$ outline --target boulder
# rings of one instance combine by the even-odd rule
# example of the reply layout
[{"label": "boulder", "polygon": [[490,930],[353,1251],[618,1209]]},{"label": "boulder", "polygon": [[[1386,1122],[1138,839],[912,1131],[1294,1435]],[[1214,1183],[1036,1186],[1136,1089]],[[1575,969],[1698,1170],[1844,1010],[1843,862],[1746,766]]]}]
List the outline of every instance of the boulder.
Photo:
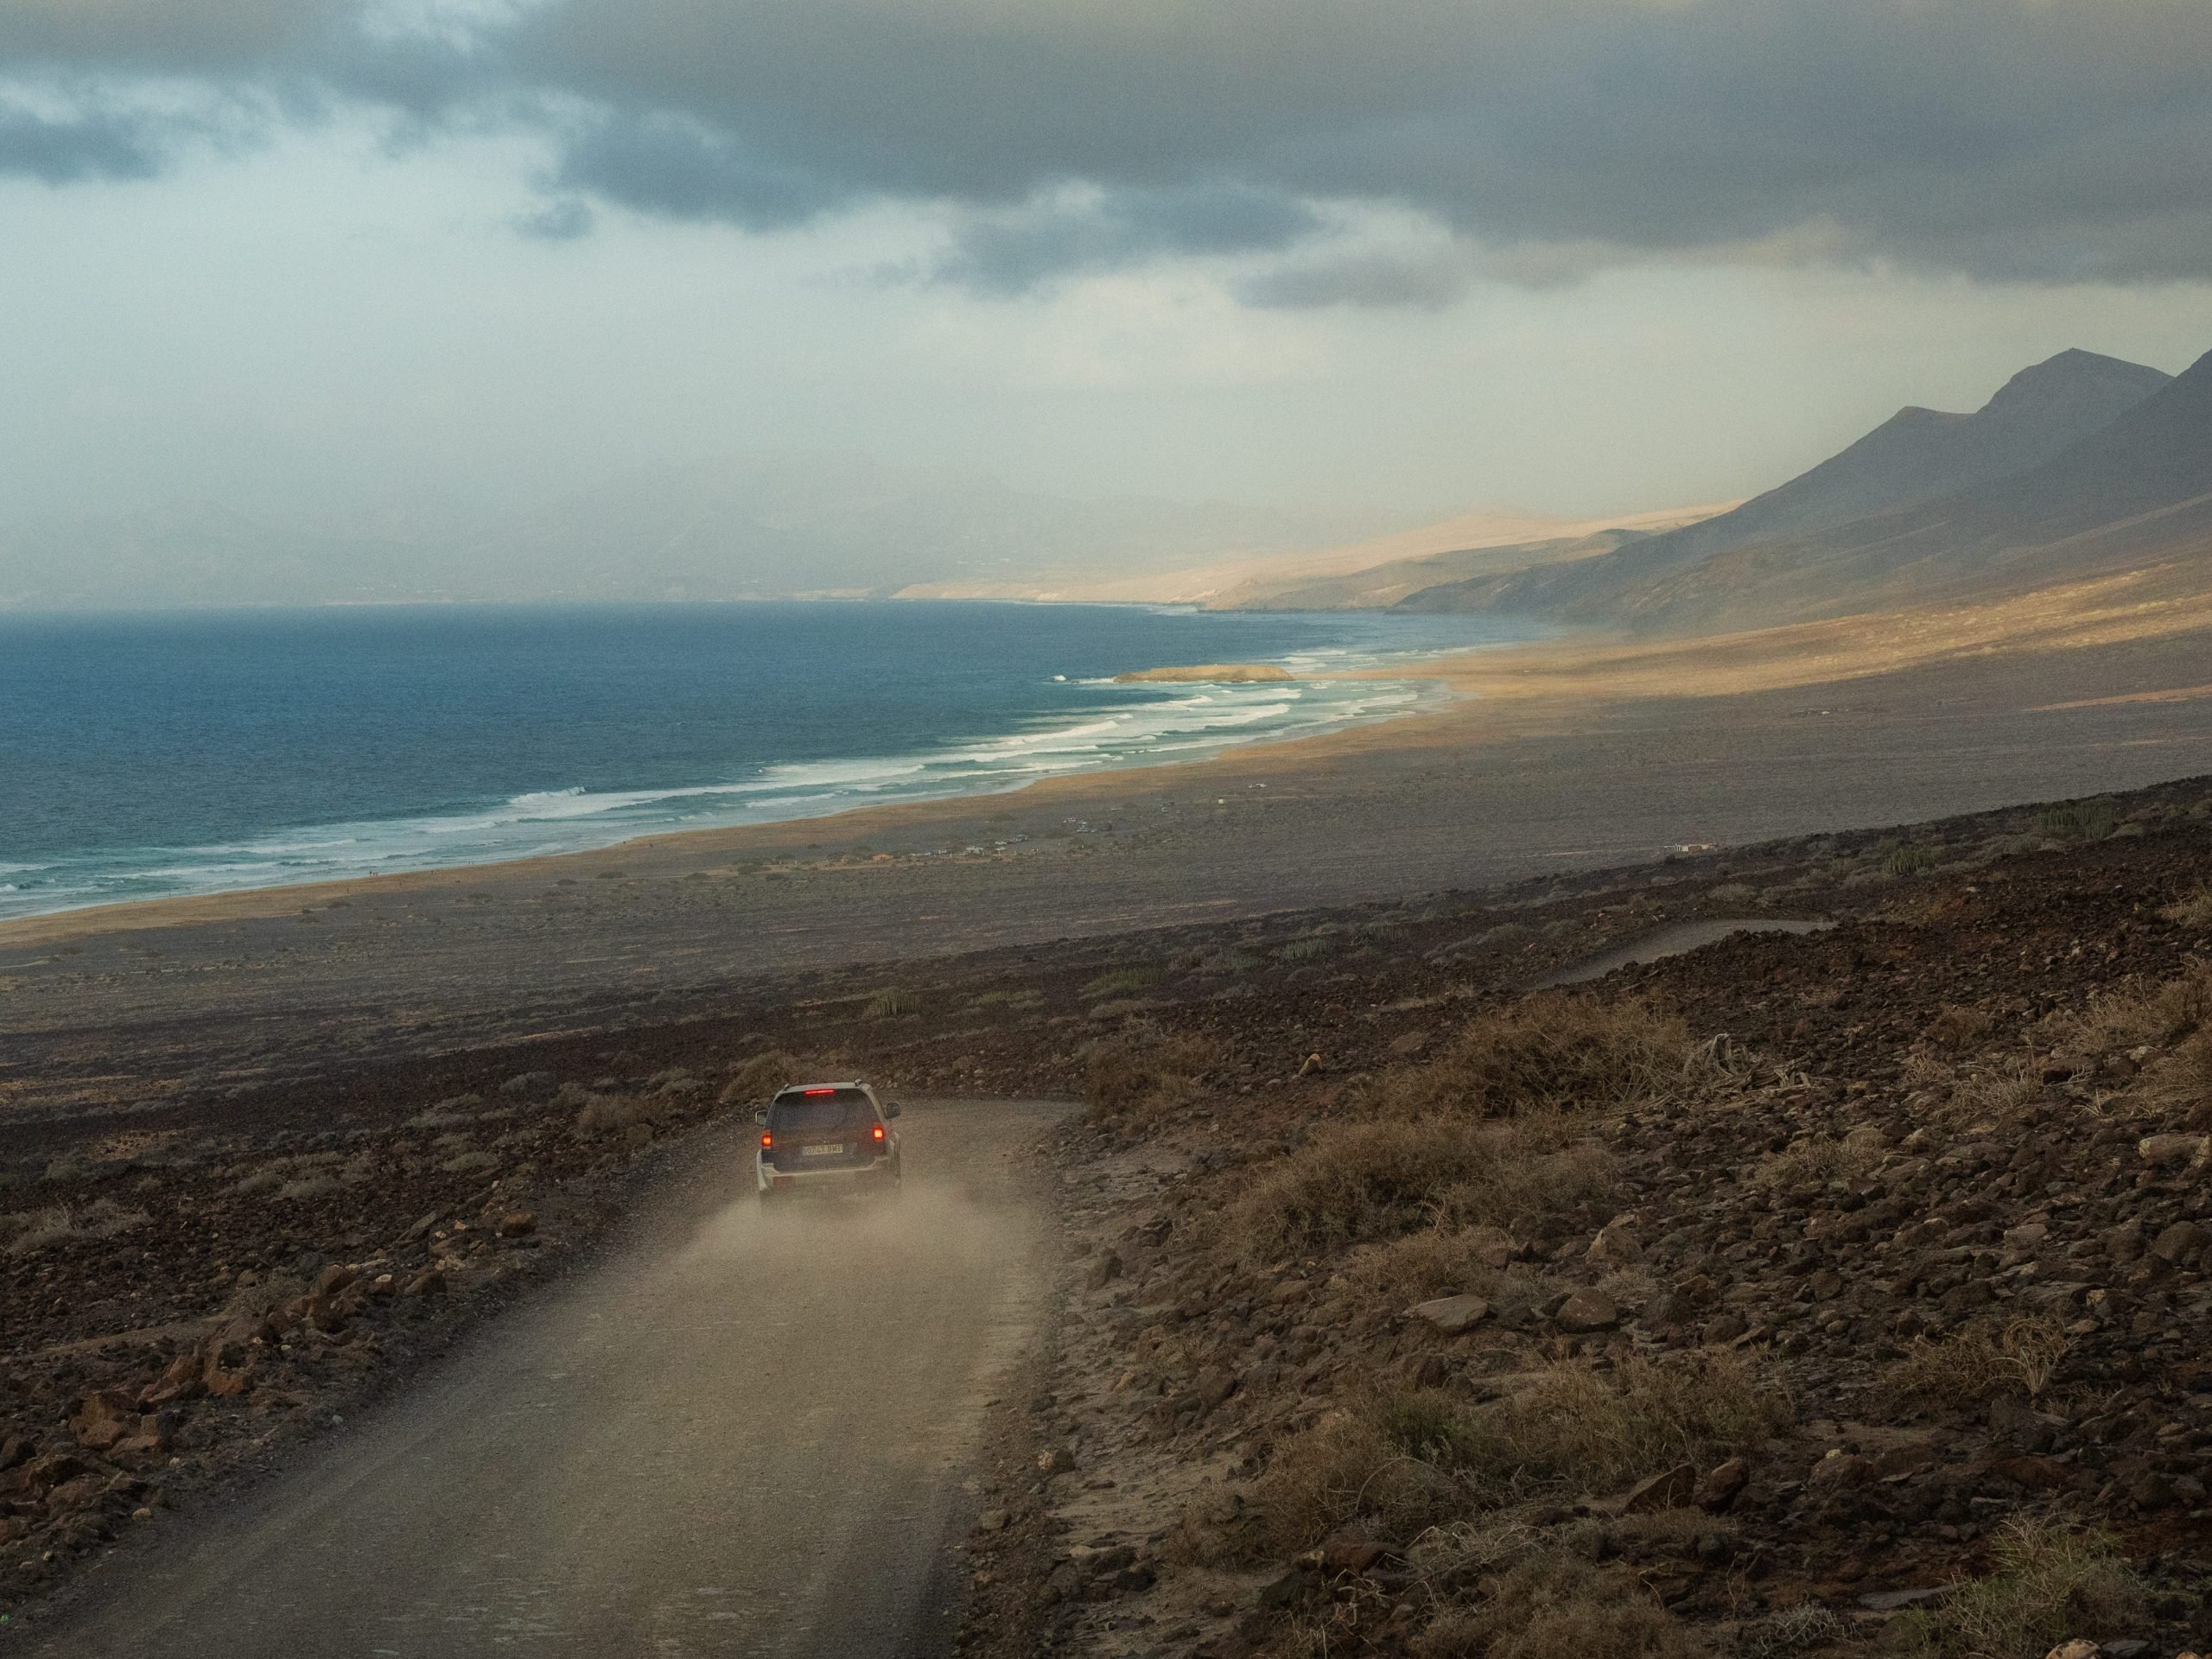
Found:
[{"label": "boulder", "polygon": [[1459,1294],[1427,1300],[1406,1310],[1406,1317],[1425,1322],[1442,1334],[1452,1337],[1465,1332],[1488,1318],[1492,1309],[1487,1300],[1471,1294]]},{"label": "boulder", "polygon": [[1609,1294],[1592,1287],[1574,1291],[1560,1306],[1554,1317],[1560,1330],[1576,1333],[1592,1333],[1611,1329],[1618,1324],[1620,1316],[1617,1303]]},{"label": "boulder", "polygon": [[2205,1229],[2195,1222],[2179,1221],[2164,1229],[2151,1246],[2151,1254],[2169,1264],[2175,1263],[2202,1249],[2209,1236]]},{"label": "boulder", "polygon": [[143,1408],[157,1409],[204,1392],[203,1358],[196,1353],[187,1353],[175,1357],[154,1382],[143,1389],[137,1403]]},{"label": "boulder", "polygon": [[1751,1472],[1746,1459],[1734,1457],[1717,1465],[1698,1480],[1692,1494],[1692,1501],[1700,1508],[1711,1512],[1723,1512],[1732,1506],[1748,1484]]},{"label": "boulder", "polygon": [[67,1421],[70,1431],[79,1445],[95,1452],[106,1452],[136,1431],[139,1417],[136,1402],[119,1390],[98,1390],[82,1396]]},{"label": "boulder", "polygon": [[1355,1529],[1345,1529],[1331,1535],[1320,1546],[1320,1567],[1330,1573],[1363,1573],[1383,1560],[1388,1552],[1384,1546]]},{"label": "boulder", "polygon": [[1623,1515],[1644,1514],[1680,1508],[1690,1503],[1699,1484],[1698,1472],[1693,1465],[1681,1464],[1645,1479],[1632,1488],[1623,1504]]},{"label": "boulder", "polygon": [[1639,1260],[1643,1254],[1642,1243],[1633,1224],[1626,1217],[1616,1217],[1598,1233],[1586,1253],[1586,1259],[1596,1264],[1624,1266]]},{"label": "boulder", "polygon": [[1838,1449],[1829,1452],[1812,1468],[1808,1476],[1808,1486],[1841,1490],[1849,1490],[1871,1484],[1878,1477],[1878,1471],[1871,1459]]},{"label": "boulder", "polygon": [[2145,1163],[2159,1167],[2171,1167],[2187,1164],[2204,1154],[2208,1141],[2207,1135],[2179,1133],[2161,1133],[2144,1137],[2137,1142],[2137,1154]]},{"label": "boulder", "polygon": [[520,1238],[533,1235],[537,1231],[537,1217],[534,1212],[524,1208],[505,1212],[498,1221],[495,1230],[497,1236],[505,1238]]}]

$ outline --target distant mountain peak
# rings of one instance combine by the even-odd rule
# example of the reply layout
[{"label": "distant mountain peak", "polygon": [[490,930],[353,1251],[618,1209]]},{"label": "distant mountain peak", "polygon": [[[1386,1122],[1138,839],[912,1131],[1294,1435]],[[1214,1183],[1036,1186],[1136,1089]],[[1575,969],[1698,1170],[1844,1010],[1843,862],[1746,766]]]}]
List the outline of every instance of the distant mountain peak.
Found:
[{"label": "distant mountain peak", "polygon": [[2012,413],[2028,404],[2042,405],[2107,397],[2136,402],[2159,390],[2171,377],[2148,366],[2078,348],[2069,348],[2014,374],[1985,404],[1980,415],[1995,417]]}]

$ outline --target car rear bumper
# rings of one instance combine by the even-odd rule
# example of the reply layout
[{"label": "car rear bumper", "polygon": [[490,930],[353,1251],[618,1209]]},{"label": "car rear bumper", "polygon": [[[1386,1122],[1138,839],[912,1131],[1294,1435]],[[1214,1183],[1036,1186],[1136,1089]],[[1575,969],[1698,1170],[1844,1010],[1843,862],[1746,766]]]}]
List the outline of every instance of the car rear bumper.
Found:
[{"label": "car rear bumper", "polygon": [[790,1171],[774,1169],[756,1160],[756,1182],[759,1191],[780,1195],[804,1191],[822,1191],[887,1186],[897,1181],[898,1173],[892,1158],[879,1158],[867,1165]]}]

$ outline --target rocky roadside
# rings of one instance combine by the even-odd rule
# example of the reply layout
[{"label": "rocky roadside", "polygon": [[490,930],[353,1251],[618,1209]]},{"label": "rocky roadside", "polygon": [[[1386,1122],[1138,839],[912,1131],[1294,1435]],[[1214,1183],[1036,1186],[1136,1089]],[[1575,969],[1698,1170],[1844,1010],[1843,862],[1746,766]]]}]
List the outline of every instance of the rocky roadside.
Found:
[{"label": "rocky roadside", "polygon": [[[2212,972],[2202,818],[2176,812],[2120,836],[2098,837],[1971,860],[1899,858],[1878,901],[1824,935],[1738,938],[1611,976],[1579,998],[1471,997],[1462,1028],[1395,1040],[1365,1076],[1317,1070],[1246,1094],[1218,1057],[1202,1076],[1109,1056],[1096,1065],[1097,1109],[1061,1153],[1072,1260],[1058,1365],[1033,1420],[1039,1452],[1007,1526],[970,1540],[978,1563],[1026,1585],[1033,1649],[1105,1655],[1726,1653],[2171,1656],[2212,1646]],[[973,1651],[1012,1652],[971,1621]]]}]

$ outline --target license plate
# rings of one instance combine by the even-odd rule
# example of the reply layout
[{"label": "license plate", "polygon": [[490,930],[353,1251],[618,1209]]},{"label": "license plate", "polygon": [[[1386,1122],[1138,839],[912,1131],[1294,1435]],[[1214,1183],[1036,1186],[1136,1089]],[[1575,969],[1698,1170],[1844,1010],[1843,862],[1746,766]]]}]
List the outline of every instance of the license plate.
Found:
[{"label": "license plate", "polygon": [[802,1150],[802,1155],[807,1157],[842,1156],[847,1149],[844,1145],[817,1145],[805,1147]]}]

